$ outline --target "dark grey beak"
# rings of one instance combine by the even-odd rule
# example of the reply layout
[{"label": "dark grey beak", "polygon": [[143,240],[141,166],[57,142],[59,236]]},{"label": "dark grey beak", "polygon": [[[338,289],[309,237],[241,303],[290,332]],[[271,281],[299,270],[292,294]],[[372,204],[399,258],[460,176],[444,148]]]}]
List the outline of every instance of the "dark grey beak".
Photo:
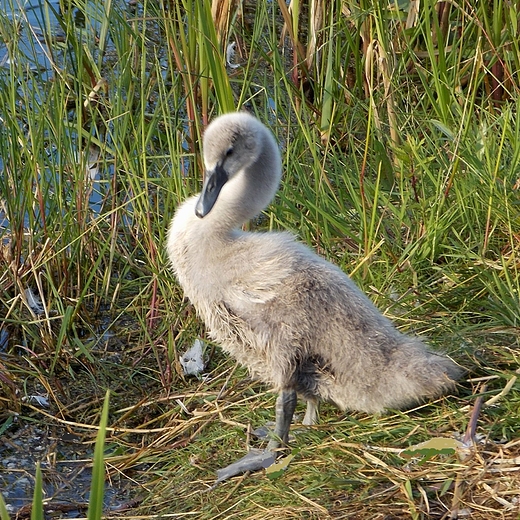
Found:
[{"label": "dark grey beak", "polygon": [[229,178],[225,169],[222,165],[218,164],[214,170],[205,172],[205,182],[199,199],[196,205],[195,212],[199,218],[204,218],[212,209],[219,195],[222,188]]}]

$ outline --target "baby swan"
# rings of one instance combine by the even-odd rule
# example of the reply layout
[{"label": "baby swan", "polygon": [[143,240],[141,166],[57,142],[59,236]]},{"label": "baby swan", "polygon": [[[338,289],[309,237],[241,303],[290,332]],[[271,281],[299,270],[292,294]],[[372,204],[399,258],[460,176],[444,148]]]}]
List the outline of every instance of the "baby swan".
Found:
[{"label": "baby swan", "polygon": [[207,128],[203,141],[205,180],[202,193],[187,200],[178,208],[169,228],[167,249],[176,277],[207,326],[210,336],[249,370],[253,376],[272,386],[277,392],[275,432],[265,452],[254,452],[219,472],[218,482],[242,471],[260,469],[274,459],[274,450],[286,442],[298,395],[308,402],[303,424],[313,424],[317,417],[317,404],[324,399],[340,408],[376,413],[388,408],[403,408],[415,402],[441,395],[454,387],[454,382],[463,372],[447,357],[431,352],[419,339],[402,334],[390,322],[340,269],[319,256],[286,232],[242,232],[240,226],[263,210],[276,194],[281,177],[281,160],[278,147],[271,132],[255,118],[245,113],[230,113],[215,119]]}]

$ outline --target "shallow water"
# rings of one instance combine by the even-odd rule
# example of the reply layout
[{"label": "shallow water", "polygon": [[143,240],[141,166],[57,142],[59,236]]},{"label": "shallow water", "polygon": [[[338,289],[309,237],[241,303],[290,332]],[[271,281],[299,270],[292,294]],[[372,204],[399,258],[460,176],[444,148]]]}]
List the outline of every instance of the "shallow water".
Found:
[{"label": "shallow water", "polygon": [[[100,16],[103,3],[92,1],[82,5],[82,11],[72,6],[66,17],[61,14],[59,1],[19,0],[0,0],[0,74],[17,74],[21,71],[29,71],[28,82],[34,81],[33,95],[36,101],[42,85],[53,80],[56,70],[60,68],[66,58],[67,40],[63,27],[70,27],[81,39],[87,33],[91,36],[98,33]],[[101,209],[102,196],[99,190],[99,173],[97,164],[99,152],[96,148],[84,151],[86,155],[83,160],[86,169],[85,178],[91,181],[89,202],[93,214],[98,215]],[[0,247],[9,241],[10,222],[5,207],[0,197]],[[55,180],[56,172],[43,169],[41,174],[50,186],[59,181]],[[49,157],[56,156],[59,152],[50,141],[48,152]],[[45,103],[40,98],[40,104],[34,104],[35,109],[45,110]],[[0,155],[0,182],[2,177],[3,163]],[[25,219],[24,226],[28,227],[29,221]],[[55,164],[60,164],[60,160],[56,157]]]},{"label": "shallow water", "polygon": [[[0,451],[0,489],[10,514],[25,517],[32,500],[36,462],[40,461],[43,479],[44,503],[48,504],[45,510],[54,517],[69,518],[84,517],[89,498],[91,478],[91,449],[86,449],[82,437],[71,434],[60,428],[27,424],[17,429],[16,418],[1,436]],[[129,489],[118,487],[114,481],[111,486],[106,488],[104,502],[105,514],[124,506],[128,501]]]},{"label": "shallow water", "polygon": [[[81,426],[82,411],[89,400],[82,397],[88,393],[92,384],[92,376],[79,365],[69,369],[75,373],[74,381],[63,379],[64,390],[59,382],[57,387],[58,393],[64,392],[59,410],[48,389],[38,381],[27,379],[23,395],[18,395],[19,406],[3,407],[0,422],[0,492],[12,518],[22,519],[29,517],[34,490],[36,466],[39,461],[42,473],[43,496],[46,518],[69,518],[86,517],[92,478],[92,464],[95,432]],[[134,498],[138,490],[134,484],[123,471],[111,471],[106,480],[104,499],[104,514],[109,514],[133,508],[136,502]],[[125,363],[121,361],[121,350],[124,346],[114,332],[107,329],[109,322],[108,318],[99,322],[99,329],[91,339],[98,341],[98,348],[102,350],[104,359],[112,366]],[[105,458],[107,467],[113,470],[109,460],[119,449],[118,445],[109,439],[105,443]],[[11,365],[16,356],[24,350],[16,348],[13,354],[2,353],[0,348],[0,370],[4,361]],[[66,425],[58,423],[67,407],[70,411],[65,413],[70,422]],[[5,388],[10,388],[9,381],[4,379]],[[58,418],[47,420],[45,416]],[[63,406],[63,402],[68,399],[67,405]]]},{"label": "shallow water", "polygon": [[[22,60],[27,67],[33,71],[38,71],[45,75],[49,73],[50,68],[49,53],[45,40],[46,32],[56,32],[59,25],[58,21],[54,13],[59,12],[59,2],[41,2],[36,0],[23,2],[19,0],[0,0],[0,15],[3,19],[2,24],[4,29],[0,43],[0,66],[8,68],[12,59],[14,59],[14,50],[16,51],[16,59]],[[11,47],[16,44],[16,49]]]}]

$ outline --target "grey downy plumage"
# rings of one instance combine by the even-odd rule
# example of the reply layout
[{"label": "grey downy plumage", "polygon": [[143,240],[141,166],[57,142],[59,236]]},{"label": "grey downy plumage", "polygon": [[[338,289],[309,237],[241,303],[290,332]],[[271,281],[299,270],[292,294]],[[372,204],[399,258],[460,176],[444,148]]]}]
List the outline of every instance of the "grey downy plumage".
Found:
[{"label": "grey downy plumage", "polygon": [[204,321],[211,337],[250,371],[253,376],[268,384],[280,394],[277,401],[275,435],[270,441],[266,452],[252,454],[242,463],[219,475],[219,481],[245,469],[256,469],[265,465],[265,454],[271,454],[286,441],[298,394],[308,402],[304,424],[312,424],[316,421],[318,401],[328,401],[340,408],[375,413],[391,408],[404,408],[416,402],[438,396],[452,389],[463,371],[446,356],[432,352],[420,339],[400,333],[342,271],[285,232],[245,232],[240,230],[241,225],[261,212],[275,196],[281,177],[281,157],[272,133],[255,118],[245,113],[230,113],[216,119],[207,127],[203,142],[205,181],[202,193],[185,201],[177,210],[169,229],[167,247],[169,257],[178,281]]}]

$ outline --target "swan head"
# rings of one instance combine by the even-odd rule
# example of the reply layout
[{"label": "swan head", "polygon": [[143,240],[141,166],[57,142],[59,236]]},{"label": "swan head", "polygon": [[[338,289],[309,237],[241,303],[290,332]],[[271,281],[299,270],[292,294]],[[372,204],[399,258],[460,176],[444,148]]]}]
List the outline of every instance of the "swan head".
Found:
[{"label": "swan head", "polygon": [[230,181],[240,175],[248,176],[251,183],[249,196],[252,203],[261,205],[260,210],[269,203],[277,188],[281,174],[280,157],[277,145],[270,131],[259,121],[255,117],[243,112],[237,112],[223,115],[214,120],[206,129],[203,139],[203,152],[205,171],[205,182],[195,210],[197,217],[203,218],[210,213],[220,195],[222,188]]}]

